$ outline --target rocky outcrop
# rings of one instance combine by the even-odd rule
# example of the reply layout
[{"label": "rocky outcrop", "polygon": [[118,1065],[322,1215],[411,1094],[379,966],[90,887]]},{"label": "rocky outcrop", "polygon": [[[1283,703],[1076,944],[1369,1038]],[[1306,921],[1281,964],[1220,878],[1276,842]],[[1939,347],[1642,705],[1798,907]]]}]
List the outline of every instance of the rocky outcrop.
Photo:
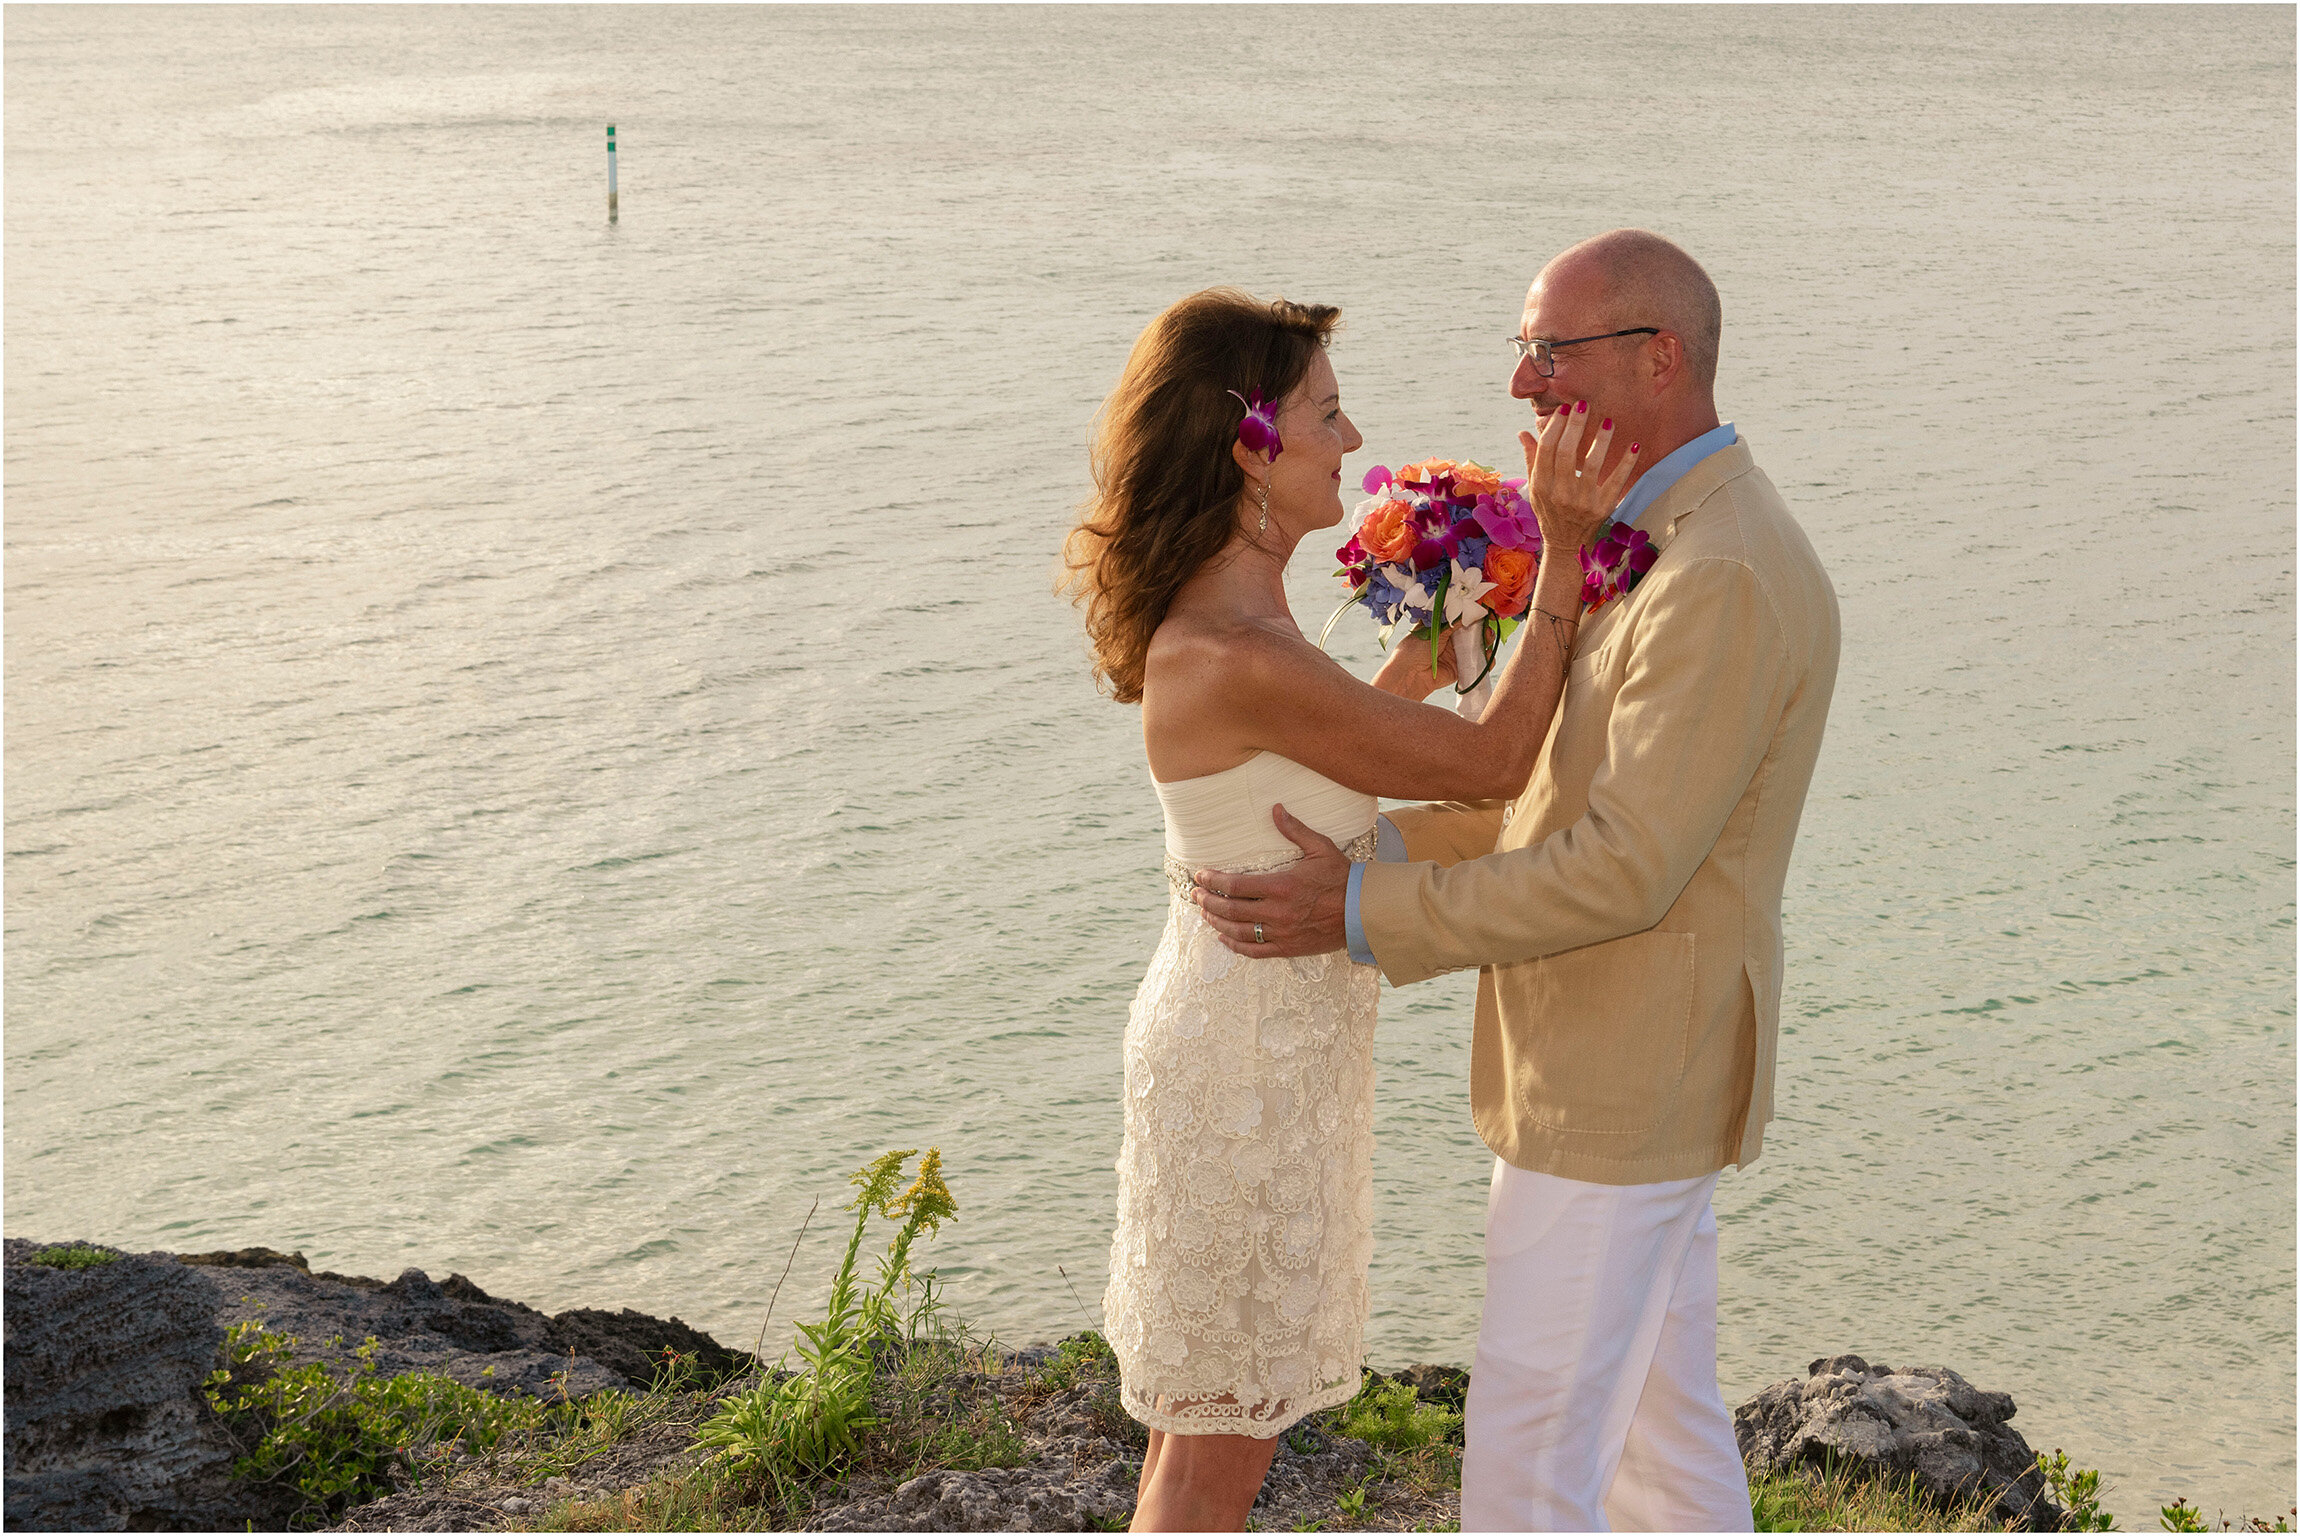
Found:
[{"label": "rocky outcrop", "polygon": [[302,1255],[256,1249],[224,1254],[184,1256],[188,1264],[212,1266],[227,1299],[220,1316],[225,1323],[252,1321],[300,1340],[296,1357],[346,1364],[364,1339],[377,1340],[376,1368],[384,1376],[431,1370],[466,1384],[495,1392],[578,1397],[609,1388],[647,1387],[663,1363],[665,1348],[696,1357],[704,1375],[723,1376],[746,1367],[750,1359],[675,1318],[659,1319],[631,1310],[576,1309],[549,1316],[521,1303],[492,1296],[460,1273],[435,1282],[421,1269],[409,1268],[390,1282],[310,1270]]},{"label": "rocky outcrop", "polygon": [[549,1334],[556,1348],[593,1359],[619,1373],[631,1384],[643,1387],[651,1383],[671,1353],[691,1358],[702,1377],[713,1379],[735,1374],[750,1365],[749,1355],[723,1347],[710,1336],[683,1323],[679,1318],[660,1319],[626,1308],[615,1312],[579,1308],[552,1315]]},{"label": "rocky outcrop", "polygon": [[195,1255],[121,1254],[84,1268],[60,1268],[28,1262],[41,1245],[10,1238],[5,1248],[6,1525],[59,1530],[278,1528],[295,1504],[292,1495],[231,1479],[229,1466],[241,1453],[199,1390],[217,1364],[225,1325],[252,1320],[298,1341],[289,1358],[348,1366],[363,1340],[375,1338],[378,1375],[430,1371],[496,1393],[580,1397],[603,1389],[648,1386],[668,1349],[696,1357],[706,1378],[746,1367],[750,1359],[676,1320],[583,1308],[553,1316],[491,1295],[460,1274],[439,1282],[413,1267],[390,1281],[312,1271],[301,1255],[256,1248]]},{"label": "rocky outcrop", "polygon": [[1802,1467],[1852,1469],[1857,1475],[1915,1478],[1918,1488],[1945,1510],[1976,1498],[1988,1502],[1992,1517],[2015,1529],[2058,1530],[2064,1511],[2048,1497],[2028,1442],[2007,1424],[2017,1410],[2009,1394],[1978,1390],[1953,1370],[1928,1365],[1896,1369],[1850,1354],[1812,1361],[1806,1379],[1777,1382],[1743,1403],[1733,1412],[1737,1439],[1750,1472],[1760,1475]]},{"label": "rocky outcrop", "polygon": [[60,1268],[29,1262],[41,1245],[10,1238],[4,1245],[5,1361],[5,1524],[12,1529],[90,1530],[278,1527],[294,1500],[234,1481],[229,1470],[239,1451],[201,1397],[200,1386],[218,1359],[220,1294],[208,1275],[162,1254],[121,1254],[84,1268]]},{"label": "rocky outcrop", "polygon": [[547,1315],[519,1303],[496,1299],[460,1274],[435,1282],[421,1269],[410,1268],[388,1283],[312,1273],[298,1266],[215,1269],[226,1298],[219,1316],[226,1323],[258,1321],[268,1330],[297,1339],[296,1360],[318,1359],[346,1368],[365,1339],[377,1340],[373,1363],[383,1377],[428,1370],[473,1387],[505,1394],[556,1396],[562,1385],[570,1397],[627,1385],[624,1373],[562,1348]]}]

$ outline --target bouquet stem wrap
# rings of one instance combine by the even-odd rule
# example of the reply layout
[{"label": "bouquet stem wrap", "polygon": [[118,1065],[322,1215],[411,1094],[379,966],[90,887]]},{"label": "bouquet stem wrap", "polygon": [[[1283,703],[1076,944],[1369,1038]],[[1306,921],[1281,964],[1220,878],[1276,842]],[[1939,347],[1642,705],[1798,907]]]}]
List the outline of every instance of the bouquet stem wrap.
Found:
[{"label": "bouquet stem wrap", "polygon": [[1493,676],[1486,669],[1482,625],[1470,625],[1453,630],[1452,641],[1457,682],[1479,677],[1481,672],[1486,672],[1476,686],[1460,696],[1455,707],[1461,718],[1474,722],[1480,719],[1493,691]]}]

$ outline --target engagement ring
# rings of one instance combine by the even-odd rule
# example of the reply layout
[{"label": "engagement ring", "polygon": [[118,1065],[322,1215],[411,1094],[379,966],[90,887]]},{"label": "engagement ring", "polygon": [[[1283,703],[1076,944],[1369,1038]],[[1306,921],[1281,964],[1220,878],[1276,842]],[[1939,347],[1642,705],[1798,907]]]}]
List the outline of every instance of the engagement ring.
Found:
[{"label": "engagement ring", "polygon": [[1260,944],[1265,943],[1263,925],[1257,921],[1254,926],[1254,943]]}]

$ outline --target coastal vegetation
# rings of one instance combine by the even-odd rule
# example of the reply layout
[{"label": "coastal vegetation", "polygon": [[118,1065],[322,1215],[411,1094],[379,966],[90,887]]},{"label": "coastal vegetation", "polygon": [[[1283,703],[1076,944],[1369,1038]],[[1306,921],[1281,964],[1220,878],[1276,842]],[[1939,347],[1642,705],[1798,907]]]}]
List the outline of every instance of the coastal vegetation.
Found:
[{"label": "coastal vegetation", "polygon": [[656,1417],[692,1375],[690,1364],[673,1361],[652,1393],[598,1392],[577,1400],[498,1395],[430,1371],[381,1376],[375,1364],[376,1340],[364,1341],[347,1368],[316,1361],[289,1364],[299,1341],[249,1321],[226,1330],[223,1365],[209,1376],[203,1394],[243,1453],[234,1463],[234,1475],[291,1489],[301,1500],[295,1524],[308,1527],[331,1521],[352,1507],[389,1494],[403,1481],[443,1472],[480,1457],[517,1462],[538,1480],[581,1462]]},{"label": "coastal vegetation", "polygon": [[110,1264],[120,1256],[116,1250],[80,1243],[44,1247],[30,1254],[28,1262],[58,1269],[84,1269]]},{"label": "coastal vegetation", "polygon": [[[940,1174],[940,1149],[929,1149],[911,1186],[896,1193],[912,1149],[888,1152],[856,1173],[851,1181],[860,1191],[848,1207],[857,1217],[822,1319],[798,1324],[801,1370],[768,1373],[754,1386],[732,1397],[703,1427],[699,1440],[733,1470],[765,1478],[786,1502],[805,1475],[823,1473],[855,1455],[863,1431],[876,1426],[872,1397],[883,1364],[918,1355],[920,1344],[947,1346],[933,1272],[912,1276],[910,1251],[922,1232],[930,1235],[957,1210]],[[899,1225],[872,1283],[857,1276],[859,1253],[874,1214]]]},{"label": "coastal vegetation", "polygon": [[[793,1529],[868,1523],[939,1474],[1026,1477],[1055,1457],[1057,1482],[1092,1459],[1104,1464],[1083,1524],[1123,1528],[1146,1435],[1120,1404],[1116,1358],[1096,1331],[1077,1332],[1052,1348],[1010,1352],[947,1315],[934,1269],[913,1264],[917,1247],[958,1213],[932,1148],[905,1185],[911,1151],[890,1151],[853,1174],[852,1224],[821,1315],[799,1323],[792,1356],[721,1379],[706,1378],[693,1358],[668,1351],[649,1389],[568,1396],[503,1395],[432,1372],[380,1375],[371,1339],[346,1364],[295,1360],[297,1340],[250,1322],[231,1327],[205,1396],[242,1449],[237,1474],[294,1490],[303,1527],[346,1518],[383,1529],[423,1498],[508,1529],[591,1531]],[[1447,1530],[1457,1526],[1467,1373],[1424,1365],[1392,1377],[1367,1370],[1356,1397],[1288,1429],[1271,1485],[1249,1528],[1279,1530]],[[1752,1513],[1757,1530],[1994,1530],[1986,1501],[1944,1510],[1916,1485],[1831,1465],[1751,1478]],[[2114,1531],[2099,1476],[2056,1451],[2036,1463],[2071,1531]],[[2285,1520],[2207,1523],[2194,1507],[2180,1500],[2158,1511],[2162,1530],[2288,1531]],[[52,1249],[65,1267],[106,1261]],[[865,1266],[874,1226],[887,1240]]]}]

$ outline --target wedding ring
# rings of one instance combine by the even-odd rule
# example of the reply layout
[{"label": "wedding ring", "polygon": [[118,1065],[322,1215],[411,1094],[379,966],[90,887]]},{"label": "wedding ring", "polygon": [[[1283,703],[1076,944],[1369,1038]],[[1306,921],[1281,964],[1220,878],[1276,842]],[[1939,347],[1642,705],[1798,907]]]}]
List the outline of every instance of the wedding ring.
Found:
[{"label": "wedding ring", "polygon": [[1259,944],[1265,943],[1263,924],[1257,921],[1254,925],[1254,943]]}]

